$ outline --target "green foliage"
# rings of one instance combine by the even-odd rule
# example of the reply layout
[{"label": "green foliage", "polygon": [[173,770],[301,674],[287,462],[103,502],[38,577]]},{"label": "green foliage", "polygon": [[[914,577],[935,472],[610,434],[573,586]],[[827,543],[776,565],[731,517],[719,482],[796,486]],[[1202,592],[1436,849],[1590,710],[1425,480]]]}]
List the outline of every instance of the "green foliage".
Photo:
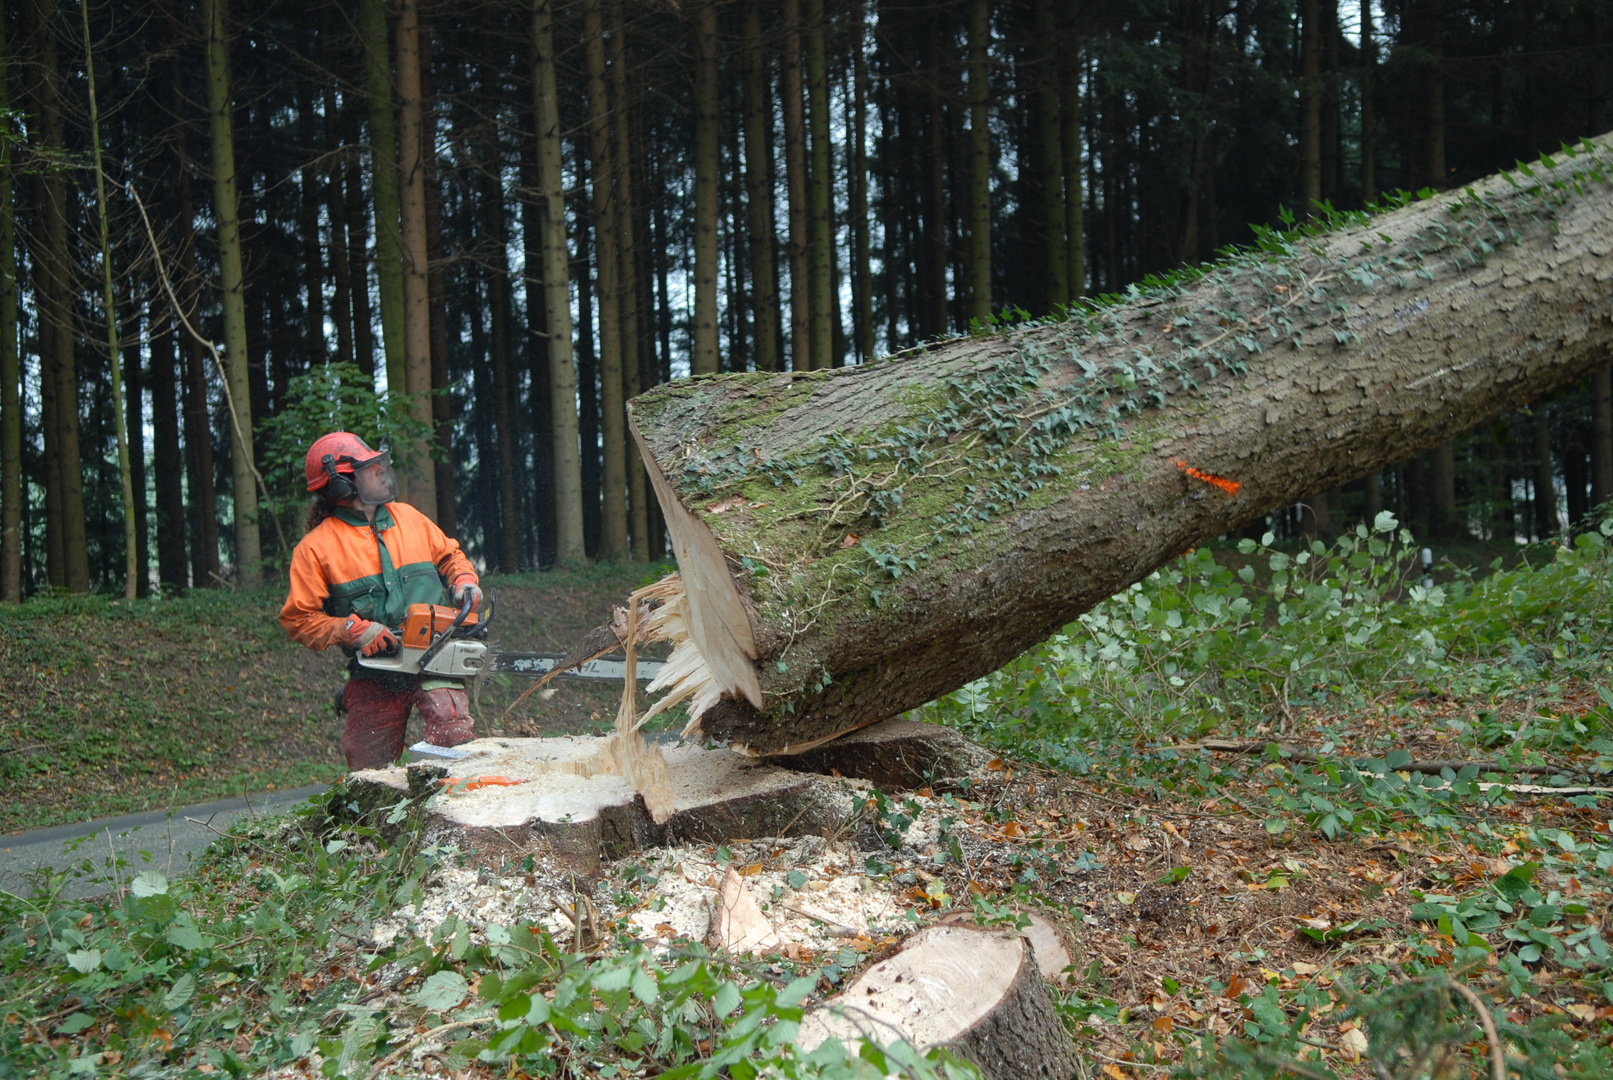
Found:
[{"label": "green foliage", "polygon": [[[472,1061],[552,1076],[561,1061],[589,1064],[572,1074],[611,1076],[643,1069],[671,1078],[758,1077],[875,1080],[896,1074],[916,1080],[968,1080],[980,1074],[941,1049],[921,1055],[905,1045],[845,1047],[832,1041],[807,1054],[792,1045],[817,974],[790,979],[746,970],[696,947],[657,955],[625,936],[598,958],[566,953],[540,927],[488,925],[476,939],[452,916],[429,936],[371,949],[365,931],[375,920],[422,898],[421,884],[439,867],[459,859],[453,847],[420,846],[419,834],[407,828],[390,844],[367,825],[335,830],[333,815],[349,816],[339,788],[301,808],[292,827],[241,829],[219,841],[199,874],[173,881],[150,869],[131,876],[123,864],[107,868],[108,898],[74,902],[60,898],[66,875],[43,880],[31,899],[0,892],[0,994],[14,1012],[0,1028],[0,1078],[90,1076],[109,1063],[131,1077],[206,1066],[233,1076],[256,1074],[319,1052],[325,1077],[363,1077],[407,1046],[417,1023],[452,1027],[446,1058],[460,1069]],[[391,966],[420,978],[414,990],[380,1002],[358,982],[360,973]],[[357,971],[330,964],[343,940],[363,943]],[[392,825],[407,821],[405,801],[386,818]]]},{"label": "green foliage", "polygon": [[304,459],[309,447],[321,434],[344,429],[358,435],[374,448],[390,447],[396,466],[408,469],[413,446],[432,443],[432,428],[413,415],[408,398],[397,393],[379,394],[374,388],[374,380],[353,363],[340,362],[313,366],[308,373],[288,379],[284,400],[275,414],[259,421],[258,432],[265,449],[262,470],[271,501],[263,510],[278,515],[299,508],[307,499]]},{"label": "green foliage", "polygon": [[[1613,625],[1613,519],[1566,547],[1538,549],[1540,564],[1424,587],[1412,537],[1385,513],[1371,531],[1361,525],[1329,546],[1317,542],[1293,552],[1274,548],[1272,536],[1240,542],[1236,559],[1202,547],[1101,604],[1015,663],[919,711],[922,718],[944,722],[1043,761],[1085,771],[1102,748],[1279,720],[1293,708],[1362,704],[1389,689],[1507,698],[1536,687],[1543,675],[1606,678]],[[1353,784],[1393,811],[1409,799],[1439,799],[1477,792],[1476,775],[1403,780],[1394,773],[1403,763],[1386,756],[1319,772],[1291,768],[1307,778],[1292,794],[1328,833],[1352,824],[1326,808],[1327,792]],[[1544,726],[1509,740],[1502,758],[1516,761],[1564,741],[1599,748],[1605,714]],[[1477,725],[1458,720],[1464,737],[1494,740]]]}]

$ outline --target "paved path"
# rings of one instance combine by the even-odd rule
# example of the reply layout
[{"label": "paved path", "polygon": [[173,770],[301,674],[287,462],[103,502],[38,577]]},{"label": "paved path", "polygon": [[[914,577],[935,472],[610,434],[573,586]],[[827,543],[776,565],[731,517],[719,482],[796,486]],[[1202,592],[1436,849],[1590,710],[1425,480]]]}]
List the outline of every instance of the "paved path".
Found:
[{"label": "paved path", "polygon": [[278,814],[325,789],[323,784],[294,789],[235,797],[169,811],[156,811],[48,828],[0,838],[0,889],[16,893],[31,891],[29,874],[47,867],[60,870],[89,859],[95,871],[70,883],[64,891],[66,897],[81,897],[105,891],[111,882],[108,864],[116,852],[128,865],[115,871],[123,881],[145,869],[158,869],[170,878],[186,872],[192,861],[216,838],[216,832],[246,814]]}]

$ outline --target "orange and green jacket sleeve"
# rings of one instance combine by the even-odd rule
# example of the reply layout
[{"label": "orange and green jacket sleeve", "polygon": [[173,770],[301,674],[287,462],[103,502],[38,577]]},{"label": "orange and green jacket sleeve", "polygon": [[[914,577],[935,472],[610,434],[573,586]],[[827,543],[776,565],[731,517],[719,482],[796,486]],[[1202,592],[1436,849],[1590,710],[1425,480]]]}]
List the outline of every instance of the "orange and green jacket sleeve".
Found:
[{"label": "orange and green jacket sleeve", "polygon": [[350,613],[398,626],[409,603],[446,603],[442,584],[467,575],[475,581],[475,570],[455,540],[447,537],[431,520],[409,505],[395,502],[377,510],[374,528],[361,515],[345,509],[338,511],[304,536],[292,555],[289,596],[280,613],[280,621],[292,638],[314,650],[349,644],[344,622]]}]

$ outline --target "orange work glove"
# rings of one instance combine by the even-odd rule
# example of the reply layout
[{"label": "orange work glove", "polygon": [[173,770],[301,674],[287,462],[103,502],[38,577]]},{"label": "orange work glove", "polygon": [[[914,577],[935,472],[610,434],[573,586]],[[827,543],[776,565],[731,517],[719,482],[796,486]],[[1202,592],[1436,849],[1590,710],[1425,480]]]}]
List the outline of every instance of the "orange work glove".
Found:
[{"label": "orange work glove", "polygon": [[355,614],[349,616],[345,626],[349,637],[349,645],[365,656],[373,656],[386,650],[396,648],[400,642],[394,632],[381,623],[365,620]]},{"label": "orange work glove", "polygon": [[471,604],[472,610],[479,608],[482,598],[482,592],[479,587],[478,580],[474,575],[466,573],[459,576],[450,584],[450,595],[455,607],[463,607],[467,590],[473,598]]}]

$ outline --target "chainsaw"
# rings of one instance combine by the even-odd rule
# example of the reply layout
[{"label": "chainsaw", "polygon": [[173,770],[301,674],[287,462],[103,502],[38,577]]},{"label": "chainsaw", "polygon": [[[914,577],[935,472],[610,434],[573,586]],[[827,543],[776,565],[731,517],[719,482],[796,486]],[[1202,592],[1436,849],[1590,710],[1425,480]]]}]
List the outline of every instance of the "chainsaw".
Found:
[{"label": "chainsaw", "polygon": [[423,674],[452,678],[475,678],[488,666],[489,652],[485,637],[493,616],[494,596],[490,591],[485,615],[480,616],[471,610],[474,597],[468,594],[460,608],[429,604],[409,605],[401,628],[393,628],[399,643],[397,647],[371,656],[358,655],[356,659],[359,665],[370,669],[406,675]]}]

